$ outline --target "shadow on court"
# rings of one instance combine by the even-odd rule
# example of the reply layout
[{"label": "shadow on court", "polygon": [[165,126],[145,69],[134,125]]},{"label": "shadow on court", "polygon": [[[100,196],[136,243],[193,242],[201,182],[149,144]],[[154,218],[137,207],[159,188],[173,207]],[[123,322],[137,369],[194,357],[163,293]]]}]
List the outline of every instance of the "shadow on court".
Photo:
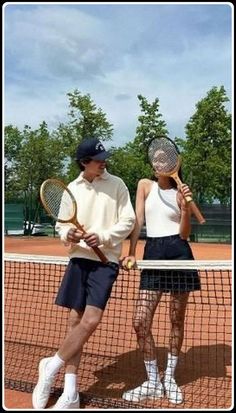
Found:
[{"label": "shadow on court", "polygon": [[[231,348],[229,345],[219,344],[217,345],[211,345],[195,346],[191,348],[185,353],[181,352],[178,365],[176,369],[176,380],[180,386],[190,384],[202,378],[213,378],[215,379],[227,377],[227,366],[231,366]],[[114,359],[113,363],[106,367],[95,371],[94,374],[97,379],[96,383],[89,387],[88,392],[91,394],[101,394],[101,389],[105,389],[106,398],[120,398],[124,391],[136,387],[146,380],[146,376],[144,364],[139,350],[135,350],[124,354]],[[162,377],[166,364],[168,348],[161,347],[156,349],[159,369]]]}]

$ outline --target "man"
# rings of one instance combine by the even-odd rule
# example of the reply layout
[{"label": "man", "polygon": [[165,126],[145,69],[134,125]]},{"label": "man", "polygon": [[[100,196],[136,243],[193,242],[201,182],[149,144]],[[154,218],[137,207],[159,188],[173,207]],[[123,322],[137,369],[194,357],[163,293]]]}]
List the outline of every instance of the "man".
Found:
[{"label": "man", "polygon": [[[86,234],[82,234],[72,223],[57,223],[56,228],[62,240],[69,248],[69,254],[70,260],[56,298],[56,304],[70,308],[69,325],[69,332],[55,355],[41,360],[39,366],[39,377],[38,382],[33,392],[33,407],[37,409],[46,407],[50,394],[50,390],[57,372],[65,365],[65,372],[64,391],[52,409],[58,410],[73,409],[79,408],[79,396],[76,383],[78,369],[83,347],[100,322],[114,282],[119,272],[119,258],[121,254],[122,242],[132,231],[135,221],[135,215],[127,187],[120,178],[108,173],[106,169],[106,160],[110,155],[98,139],[92,138],[84,141],[78,146],[76,159],[81,172],[79,176],[67,186],[76,198],[78,220],[83,224]],[[92,249],[98,246],[107,259],[106,263],[102,262]]]}]

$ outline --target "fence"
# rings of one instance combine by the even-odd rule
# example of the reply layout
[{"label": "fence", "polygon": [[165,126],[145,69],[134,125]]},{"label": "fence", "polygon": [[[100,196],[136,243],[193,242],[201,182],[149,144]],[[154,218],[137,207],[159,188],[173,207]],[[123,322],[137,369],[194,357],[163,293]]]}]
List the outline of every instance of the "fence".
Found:
[{"label": "fence", "polygon": [[201,205],[200,208],[202,213],[206,219],[206,223],[202,225],[197,222],[194,217],[192,220],[192,229],[191,233],[190,240],[194,242],[231,243],[232,239],[232,227],[231,208],[230,206],[216,205]]}]

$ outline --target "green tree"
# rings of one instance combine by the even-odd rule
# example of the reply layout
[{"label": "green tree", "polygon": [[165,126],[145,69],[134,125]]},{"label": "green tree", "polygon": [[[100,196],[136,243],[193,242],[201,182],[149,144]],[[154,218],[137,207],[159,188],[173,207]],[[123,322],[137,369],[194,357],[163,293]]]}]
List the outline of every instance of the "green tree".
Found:
[{"label": "green tree", "polygon": [[5,134],[4,157],[4,164],[5,186],[5,198],[6,202],[11,202],[16,196],[18,189],[18,184],[17,179],[16,168],[17,160],[19,160],[19,154],[21,146],[22,136],[20,131],[15,127],[10,125],[5,128]]},{"label": "green tree", "polygon": [[138,150],[137,152],[137,147],[134,142],[130,142],[121,148],[111,148],[112,155],[108,162],[108,168],[109,172],[114,174],[122,178],[128,187],[133,205],[134,205],[135,201],[135,197],[137,185],[138,181],[142,178],[152,176],[152,170],[149,164],[144,161],[143,154]]},{"label": "green tree", "polygon": [[47,125],[44,121],[37,130],[32,130],[29,126],[25,126],[22,132],[17,129],[10,126],[5,127],[5,167],[6,175],[5,186],[6,202],[15,202],[18,200],[24,201],[25,211],[25,219],[31,222],[34,218],[35,211],[38,210],[39,202],[39,192],[40,186],[44,180],[50,177],[63,177],[63,166],[64,154],[61,150],[61,142],[48,131]]},{"label": "green tree", "polygon": [[140,106],[142,114],[138,118],[139,125],[137,126],[135,140],[138,147],[139,145],[141,150],[146,152],[149,143],[151,139],[156,137],[160,135],[164,135],[168,134],[168,130],[167,130],[165,121],[162,119],[162,115],[159,111],[159,99],[157,98],[151,103],[148,102],[146,98],[141,95],[137,95],[138,99],[140,103]]},{"label": "green tree", "polygon": [[142,113],[138,118],[139,123],[136,129],[136,135],[133,141],[126,144],[123,148],[113,149],[113,153],[110,161],[109,162],[109,170],[122,178],[128,187],[130,192],[132,202],[134,205],[137,185],[139,180],[146,177],[151,178],[153,174],[151,166],[149,165],[147,153],[147,147],[150,140],[156,136],[167,134],[166,124],[162,119],[162,115],[159,111],[159,101],[157,97],[153,103],[149,103],[146,98],[141,95],[137,95]]},{"label": "green tree", "polygon": [[225,104],[229,99],[223,86],[219,87],[213,87],[207,94],[207,96],[197,103],[195,112],[186,126],[186,140],[177,138],[176,142],[181,149],[183,160],[183,172],[185,181],[191,185],[195,197],[199,203],[207,202],[211,203],[218,199],[223,204],[229,204],[231,200],[231,115],[226,109]]},{"label": "green tree", "polygon": [[74,161],[75,157],[76,149],[79,144],[83,139],[92,138],[97,138],[102,141],[106,141],[112,139],[113,128],[106,118],[106,114],[94,104],[89,94],[83,95],[76,88],[72,93],[68,93],[70,111],[68,114],[69,118],[69,122],[65,124],[60,124],[57,130],[57,134],[61,142],[67,161],[68,174],[67,175],[68,180],[74,179],[78,172],[77,166]]}]

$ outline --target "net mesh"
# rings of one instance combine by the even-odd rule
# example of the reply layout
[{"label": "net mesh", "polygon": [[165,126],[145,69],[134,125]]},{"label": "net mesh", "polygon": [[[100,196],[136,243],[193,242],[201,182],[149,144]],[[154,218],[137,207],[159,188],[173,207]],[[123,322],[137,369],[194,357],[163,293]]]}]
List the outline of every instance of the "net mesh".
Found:
[{"label": "net mesh", "polygon": [[[184,400],[179,406],[186,408],[229,408],[232,402],[231,371],[231,262],[202,261],[176,262],[138,261],[138,268],[128,272],[121,270],[113,289],[101,323],[84,348],[78,375],[78,386],[81,396],[81,407],[120,408],[157,408],[174,407],[165,397],[158,399],[144,399],[137,403],[122,400],[122,395],[125,391],[137,387],[146,380],[146,372],[132,323],[135,302],[138,293],[140,270],[154,271],[158,268],[168,272],[172,267],[176,271],[186,270],[198,272],[201,280],[201,290],[190,293],[184,325],[185,332],[176,372],[176,380],[183,394]],[[64,258],[58,258],[5,254],[5,294],[4,298],[5,312],[5,337],[4,352],[5,387],[31,393],[38,379],[38,364],[41,358],[55,354],[67,332],[68,310],[55,305],[54,301],[68,261]],[[162,378],[166,365],[170,331],[169,308],[170,294],[163,294],[154,316],[152,331],[155,342],[159,370]],[[58,374],[52,390],[52,397],[62,393],[64,369]]]},{"label": "net mesh", "polygon": [[178,164],[179,155],[174,143],[168,139],[164,137],[159,138],[155,139],[150,143],[148,150],[148,154],[150,162],[154,168],[158,173],[163,173],[167,174],[172,172],[177,168]]}]

